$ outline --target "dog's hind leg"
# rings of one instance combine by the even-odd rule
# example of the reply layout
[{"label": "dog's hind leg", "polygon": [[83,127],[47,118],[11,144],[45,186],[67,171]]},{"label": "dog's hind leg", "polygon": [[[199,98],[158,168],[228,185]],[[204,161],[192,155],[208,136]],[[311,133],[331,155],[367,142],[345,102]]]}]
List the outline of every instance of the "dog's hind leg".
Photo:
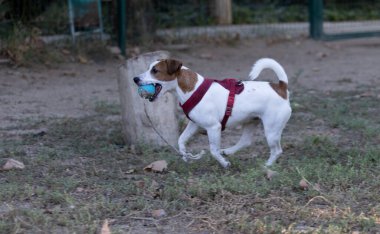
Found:
[{"label": "dog's hind leg", "polygon": [[191,154],[187,152],[186,151],[186,144],[189,139],[196,133],[198,132],[199,128],[194,122],[190,121],[189,121],[188,125],[180,136],[178,140],[179,150],[182,156],[184,161],[187,161],[187,157]]},{"label": "dog's hind leg", "polygon": [[219,123],[207,128],[206,128],[208,136],[210,147],[210,151],[213,157],[225,168],[229,167],[230,166],[230,162],[224,158],[221,154],[220,146],[221,138],[221,124]]},{"label": "dog's hind leg", "polygon": [[226,155],[230,155],[235,153],[241,149],[247,147],[251,145],[252,141],[254,128],[256,124],[252,122],[244,125],[243,126],[243,131],[242,135],[236,145],[233,146],[228,148],[224,149],[221,150],[222,154]]},{"label": "dog's hind leg", "polygon": [[270,156],[266,163],[264,164],[267,166],[271,166],[278,158],[282,152],[281,144],[280,143],[281,139],[281,135],[286,123],[289,120],[291,111],[289,107],[289,111],[285,112],[283,112],[284,114],[280,116],[279,117],[278,115],[276,119],[263,118],[263,122],[265,134],[269,148],[270,148]]}]

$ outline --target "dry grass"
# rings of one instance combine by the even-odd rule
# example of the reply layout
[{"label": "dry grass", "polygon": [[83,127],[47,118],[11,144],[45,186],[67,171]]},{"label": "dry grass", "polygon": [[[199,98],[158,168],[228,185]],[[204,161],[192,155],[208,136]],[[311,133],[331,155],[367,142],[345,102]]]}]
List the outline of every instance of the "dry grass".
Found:
[{"label": "dry grass", "polygon": [[[105,116],[118,116],[117,104],[101,102],[95,104],[97,115],[76,119],[43,119],[37,122],[28,120],[17,124],[14,128],[23,129],[47,129],[45,133],[40,132],[25,134],[20,136],[6,135],[0,141],[0,157],[21,160],[27,165],[25,170],[1,172],[0,209],[0,233],[87,233],[99,231],[104,219],[108,219],[113,233],[153,233],[157,232],[174,233],[282,233],[349,233],[355,231],[366,233],[380,233],[380,176],[379,119],[373,118],[379,111],[378,97],[368,95],[360,97],[360,90],[356,93],[332,93],[328,95],[309,94],[305,91],[302,96],[293,95],[294,113],[283,137],[284,155],[273,169],[280,174],[271,180],[267,179],[262,167],[268,152],[265,142],[257,141],[252,148],[243,151],[231,158],[232,169],[224,170],[209,156],[196,163],[186,164],[167,148],[155,148],[144,145],[129,147],[123,145],[120,123]],[[148,163],[162,158],[169,162],[169,171],[162,174],[152,174],[142,170]],[[151,210],[165,209],[167,216],[159,218],[152,217]],[[306,179],[309,188],[304,189],[299,186],[300,179]],[[262,156],[255,158],[249,156],[252,150]]]}]

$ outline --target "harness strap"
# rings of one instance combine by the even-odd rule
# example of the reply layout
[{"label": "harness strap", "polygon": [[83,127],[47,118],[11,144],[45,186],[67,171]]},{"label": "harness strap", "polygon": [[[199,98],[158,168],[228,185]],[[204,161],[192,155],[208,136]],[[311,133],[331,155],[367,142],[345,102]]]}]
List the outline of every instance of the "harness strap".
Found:
[{"label": "harness strap", "polygon": [[229,91],[229,95],[227,100],[227,104],[225,114],[221,123],[222,127],[222,131],[225,129],[227,121],[232,114],[232,111],[234,103],[236,91],[236,84],[235,86],[236,81],[233,79],[228,79],[227,82],[227,88]]},{"label": "harness strap", "polygon": [[202,83],[187,101],[182,105],[180,104],[187,118],[191,120],[189,116],[190,111],[200,102],[202,98],[208,90],[211,85],[212,85],[213,81],[214,80],[208,79],[204,79],[203,83]]},{"label": "harness strap", "polygon": [[217,82],[229,91],[229,92],[225,114],[221,122],[222,128],[222,132],[225,128],[228,120],[230,116],[231,116],[236,94],[240,94],[243,90],[245,86],[241,84],[243,83],[238,82],[234,79],[226,79],[222,81],[210,79],[204,79],[203,83],[198,87],[187,101],[183,105],[179,104],[182,108],[187,118],[191,120],[189,116],[190,111],[199,103],[212,84],[213,82]]}]

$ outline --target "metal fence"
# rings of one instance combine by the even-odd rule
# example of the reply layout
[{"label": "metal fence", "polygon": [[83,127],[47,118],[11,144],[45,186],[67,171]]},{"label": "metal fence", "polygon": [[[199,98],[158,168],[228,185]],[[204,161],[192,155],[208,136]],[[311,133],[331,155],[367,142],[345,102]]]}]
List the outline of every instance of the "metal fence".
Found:
[{"label": "metal fence", "polygon": [[[353,1],[341,0],[231,0],[230,12],[232,17],[228,24],[218,22],[218,10],[217,3],[226,1],[224,0],[101,0],[103,18],[105,33],[116,39],[119,31],[119,37],[125,33],[126,37],[120,39],[132,44],[143,44],[158,40],[170,43],[215,37],[244,38],[263,36],[275,36],[308,35],[310,25],[310,33],[313,38],[320,39],[330,39],[379,35],[380,27],[380,1],[376,0]],[[9,35],[9,31],[15,24],[21,22],[31,28],[37,28],[42,35],[70,34],[67,0],[0,0],[0,36]],[[125,13],[126,22],[123,27],[122,21],[117,20],[121,13]],[[81,24],[86,25],[86,21]]]},{"label": "metal fence", "polygon": [[[308,29],[307,18],[308,20],[307,0],[290,0],[286,1],[270,0],[263,1],[253,0],[233,0],[230,9],[232,17],[230,22],[226,24],[218,22],[216,1],[206,0],[178,0],[164,1],[160,0],[150,1],[142,1],[146,10],[142,14],[142,11],[136,10],[136,5],[127,7],[127,20],[128,24],[127,39],[132,43],[137,43],[151,37],[152,31],[159,39],[168,40],[171,42],[181,40],[191,40],[208,38],[213,37],[245,37],[262,36],[285,35],[297,33],[307,33]],[[145,28],[140,25],[146,25]]]},{"label": "metal fence", "polygon": [[317,0],[310,0],[309,8],[310,14],[310,34],[313,39],[331,40],[344,39],[376,36],[380,36],[380,1],[373,0],[361,1],[333,0],[329,1]]}]

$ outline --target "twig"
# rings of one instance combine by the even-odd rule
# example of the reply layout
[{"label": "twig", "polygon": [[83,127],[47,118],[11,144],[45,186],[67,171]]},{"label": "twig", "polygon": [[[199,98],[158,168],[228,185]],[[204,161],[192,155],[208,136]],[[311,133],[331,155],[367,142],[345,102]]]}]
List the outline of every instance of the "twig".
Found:
[{"label": "twig", "polygon": [[128,218],[139,220],[154,221],[152,222],[158,221],[156,219],[143,217],[130,217]]},{"label": "twig", "polygon": [[201,221],[208,224],[209,227],[215,231],[218,232],[217,228],[213,226],[213,225],[210,221],[206,221],[211,219],[207,217],[206,217],[204,218],[202,218]]},{"label": "twig", "polygon": [[22,223],[24,225],[29,228],[33,228],[37,229],[40,233],[44,233],[43,230],[34,225],[31,224],[25,221],[19,217],[16,217],[16,219]]},{"label": "twig", "polygon": [[193,220],[188,224],[187,223],[186,228],[189,228],[195,221],[195,219],[191,219]]},{"label": "twig", "polygon": [[314,200],[318,198],[320,198],[328,203],[333,206],[336,207],[333,203],[323,196],[316,196],[312,198],[303,206],[306,207]]}]

